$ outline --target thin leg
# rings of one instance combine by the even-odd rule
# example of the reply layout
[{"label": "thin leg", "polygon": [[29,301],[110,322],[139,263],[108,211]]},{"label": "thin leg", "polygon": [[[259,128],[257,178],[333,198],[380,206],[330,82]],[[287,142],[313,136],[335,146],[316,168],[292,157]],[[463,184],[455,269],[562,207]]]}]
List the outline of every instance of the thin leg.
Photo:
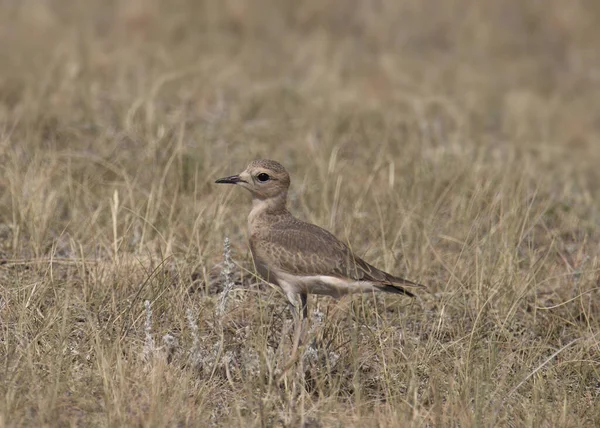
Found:
[{"label": "thin leg", "polygon": [[298,298],[298,294],[288,292],[286,294],[288,301],[289,308],[293,318],[296,322],[301,318],[301,314],[302,296],[299,300]]},{"label": "thin leg", "polygon": [[308,317],[308,313],[307,294],[305,293],[300,293],[300,297],[302,310],[302,315],[303,319],[307,319]]},{"label": "thin leg", "polygon": [[288,299],[294,322],[294,335],[291,361],[295,360],[299,346],[302,344],[302,340],[304,328],[304,320],[308,317],[307,302],[307,297],[306,293],[297,293],[287,291],[286,295]]},{"label": "thin leg", "polygon": [[303,338],[305,331],[305,325],[308,321],[307,293],[301,293],[285,292],[288,299],[290,310],[292,314],[294,322],[294,335],[292,345],[291,355],[283,369],[282,373],[279,379],[278,383],[282,382],[288,370],[295,365],[298,359],[298,351],[303,342]]}]

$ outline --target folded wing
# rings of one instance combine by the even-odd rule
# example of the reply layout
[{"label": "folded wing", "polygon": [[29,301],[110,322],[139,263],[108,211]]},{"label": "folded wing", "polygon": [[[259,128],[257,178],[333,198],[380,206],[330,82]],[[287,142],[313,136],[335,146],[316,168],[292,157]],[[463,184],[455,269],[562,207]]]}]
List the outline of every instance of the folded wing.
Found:
[{"label": "folded wing", "polygon": [[267,238],[259,241],[253,246],[253,250],[259,258],[268,258],[275,268],[296,275],[324,275],[357,281],[369,281],[380,290],[412,296],[414,295],[403,287],[424,288],[423,286],[408,280],[393,276],[376,268],[353,254],[351,250],[342,242],[329,232],[315,225],[303,222],[293,217],[288,217],[285,222],[273,224]]}]

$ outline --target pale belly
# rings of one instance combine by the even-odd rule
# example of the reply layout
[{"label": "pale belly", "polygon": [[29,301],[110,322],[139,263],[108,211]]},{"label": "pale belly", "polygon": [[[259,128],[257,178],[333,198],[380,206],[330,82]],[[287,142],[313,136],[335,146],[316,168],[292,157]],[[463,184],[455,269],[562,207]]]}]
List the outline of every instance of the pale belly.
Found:
[{"label": "pale belly", "polygon": [[277,279],[269,270],[266,265],[259,260],[255,258],[254,257],[254,262],[256,269],[256,270],[260,277],[264,279],[265,281],[278,285]]},{"label": "pale belly", "polygon": [[335,277],[324,275],[299,276],[277,271],[277,276],[282,287],[285,288],[284,284],[298,293],[325,295],[338,298],[348,294],[361,293],[375,291],[376,289],[371,282],[347,280]]},{"label": "pale belly", "polygon": [[302,276],[292,274],[278,270],[269,270],[266,264],[253,255],[254,263],[258,274],[266,281],[282,288],[287,295],[296,293],[326,295],[338,298],[348,294],[369,292],[377,290],[372,283],[364,281],[350,281],[335,277],[324,275],[316,275]]}]

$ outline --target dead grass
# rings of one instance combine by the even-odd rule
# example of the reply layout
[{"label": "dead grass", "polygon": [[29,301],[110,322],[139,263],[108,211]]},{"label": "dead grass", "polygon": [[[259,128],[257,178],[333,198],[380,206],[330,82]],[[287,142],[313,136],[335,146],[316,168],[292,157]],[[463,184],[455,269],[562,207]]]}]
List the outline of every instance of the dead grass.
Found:
[{"label": "dead grass", "polygon": [[[600,231],[600,58],[598,51],[600,7],[593,1],[341,1],[88,1],[0,2],[0,425],[7,426],[465,426],[591,426],[600,424]],[[394,296],[357,296],[339,301],[312,297],[312,337],[301,358],[289,367],[290,320],[282,295],[254,278],[245,235],[248,195],[211,185],[215,178],[238,171],[257,156],[278,159],[292,172],[291,211],[349,240],[355,251],[380,267],[430,285],[414,302]],[[234,267],[223,268],[223,237],[230,237]]]}]

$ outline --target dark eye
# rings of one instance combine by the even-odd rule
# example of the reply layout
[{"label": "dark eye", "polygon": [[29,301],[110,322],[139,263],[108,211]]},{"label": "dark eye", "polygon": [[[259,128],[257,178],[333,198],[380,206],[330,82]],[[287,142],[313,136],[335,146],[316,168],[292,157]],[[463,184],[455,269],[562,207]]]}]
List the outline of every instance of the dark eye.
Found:
[{"label": "dark eye", "polygon": [[270,177],[268,174],[265,173],[261,173],[257,175],[257,179],[261,182],[269,181]]}]

